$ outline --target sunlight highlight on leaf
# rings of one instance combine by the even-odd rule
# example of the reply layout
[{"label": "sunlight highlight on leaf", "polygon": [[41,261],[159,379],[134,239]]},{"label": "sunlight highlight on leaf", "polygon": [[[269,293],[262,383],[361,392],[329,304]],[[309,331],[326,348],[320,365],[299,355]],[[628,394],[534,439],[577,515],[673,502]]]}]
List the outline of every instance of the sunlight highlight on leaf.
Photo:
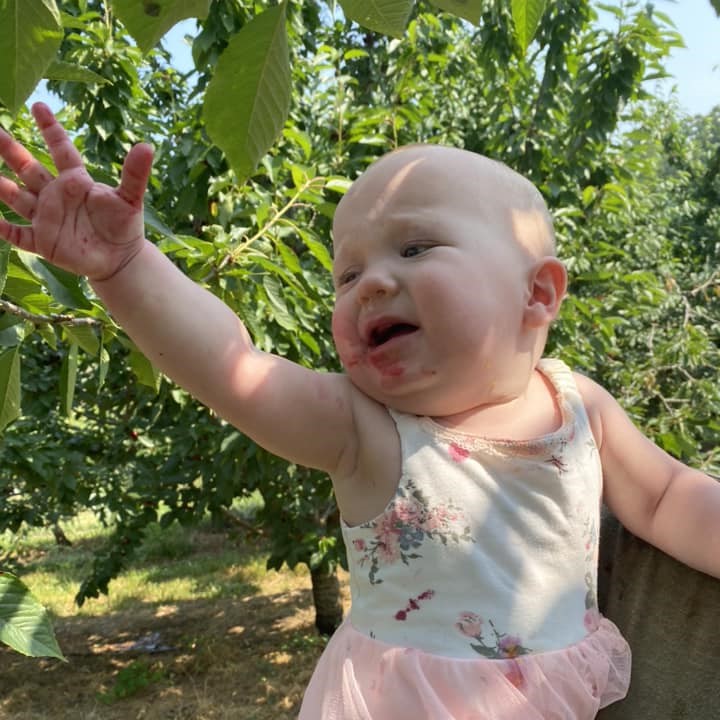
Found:
[{"label": "sunlight highlight on leaf", "polygon": [[[0,35],[0,58],[2,58],[2,72],[0,72],[0,99],[13,114],[17,112],[42,78],[48,66],[55,57],[62,39],[62,30],[59,11],[54,0],[1,0],[0,5],[0,27],[3,31]],[[9,33],[6,28],[12,29]]]},{"label": "sunlight highlight on leaf", "polygon": [[20,360],[19,345],[0,353],[0,432],[19,416],[21,407],[20,396]]},{"label": "sunlight highlight on leaf", "polygon": [[0,572],[0,640],[18,652],[32,657],[52,657],[65,660],[57,643],[47,611],[35,599],[24,584],[15,576],[6,572]]},{"label": "sunlight highlight on leaf", "polygon": [[515,35],[523,55],[532,41],[544,12],[546,4],[546,0],[512,0],[512,14],[515,26]]},{"label": "sunlight highlight on leaf", "polygon": [[209,136],[225,153],[239,179],[246,179],[278,137],[288,115],[291,89],[288,43],[285,22],[285,4],[264,11],[233,36],[220,58],[206,93],[203,114]]},{"label": "sunlight highlight on leaf", "polygon": [[340,4],[346,17],[356,22],[365,28],[385,34],[400,37],[404,32],[414,4],[413,0],[340,0]]}]

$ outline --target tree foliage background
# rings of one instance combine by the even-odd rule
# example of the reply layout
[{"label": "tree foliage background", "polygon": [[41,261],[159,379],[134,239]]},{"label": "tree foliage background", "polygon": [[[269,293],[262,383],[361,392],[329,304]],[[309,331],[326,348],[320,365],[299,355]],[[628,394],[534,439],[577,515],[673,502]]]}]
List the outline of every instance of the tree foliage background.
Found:
[{"label": "tree foliage background", "polygon": [[[652,79],[662,77],[669,50],[682,42],[666,16],[640,1],[607,5],[581,0],[554,3],[505,1],[341,3],[342,8],[306,0],[281,3],[222,0],[144,3],[60,0],[43,73],[64,104],[60,115],[97,179],[113,183],[131,143],[146,139],[157,147],[146,212],[148,234],[186,273],[226,301],[246,323],[257,345],[308,366],[337,371],[329,330],[332,297],[329,232],[334,207],[350,182],[377,156],[408,142],[440,142],[487,154],[526,174],[542,191],[555,218],[560,254],[568,264],[572,285],[548,349],[607,387],[656,443],[691,464],[718,471],[719,363],[720,109],[693,119],[652,95]],[[345,562],[337,514],[326,476],[273,458],[158,374],[101,306],[85,282],[5,245],[0,246],[0,531],[55,524],[83,508],[90,508],[115,530],[78,592],[78,603],[107,591],[152,522],[192,524],[210,513],[220,523],[235,498],[257,491],[265,502],[256,520],[271,539],[270,567],[308,563],[317,592],[320,627],[330,629],[338,620],[336,565]],[[0,85],[0,123],[49,163],[21,98],[39,80],[19,67],[14,86]],[[183,75],[174,68],[161,34],[180,17],[199,17],[191,42],[195,69]],[[23,49],[0,22],[0,47]],[[0,11],[20,13],[31,4],[8,0]],[[369,17],[362,9],[371,5],[382,10]],[[145,7],[141,24],[132,8]]]}]

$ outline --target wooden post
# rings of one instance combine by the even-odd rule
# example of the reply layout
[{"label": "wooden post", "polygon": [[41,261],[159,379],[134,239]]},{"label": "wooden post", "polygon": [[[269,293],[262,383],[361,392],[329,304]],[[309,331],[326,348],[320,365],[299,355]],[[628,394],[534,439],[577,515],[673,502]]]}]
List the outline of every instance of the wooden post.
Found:
[{"label": "wooden post", "polygon": [[618,626],[632,648],[633,668],[630,690],[627,699],[610,706],[599,713],[598,720],[718,720],[720,716],[720,580],[688,568],[626,531],[610,513],[605,510],[602,521],[599,578],[599,599],[601,611]]}]

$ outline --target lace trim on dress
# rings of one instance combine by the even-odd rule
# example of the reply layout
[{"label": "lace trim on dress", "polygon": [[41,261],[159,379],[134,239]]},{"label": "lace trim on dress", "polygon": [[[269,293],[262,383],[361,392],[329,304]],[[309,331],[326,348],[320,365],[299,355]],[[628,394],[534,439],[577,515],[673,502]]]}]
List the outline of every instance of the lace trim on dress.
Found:
[{"label": "lace trim on dress", "polygon": [[445,427],[428,416],[417,418],[423,430],[436,439],[462,451],[482,453],[488,455],[502,455],[511,454],[523,457],[531,457],[545,453],[551,448],[565,445],[573,439],[576,431],[576,414],[572,400],[576,394],[573,380],[569,370],[562,362],[554,359],[544,359],[538,365],[538,370],[546,376],[553,386],[562,418],[562,424],[557,430],[542,436],[523,441],[498,438],[487,438]]}]

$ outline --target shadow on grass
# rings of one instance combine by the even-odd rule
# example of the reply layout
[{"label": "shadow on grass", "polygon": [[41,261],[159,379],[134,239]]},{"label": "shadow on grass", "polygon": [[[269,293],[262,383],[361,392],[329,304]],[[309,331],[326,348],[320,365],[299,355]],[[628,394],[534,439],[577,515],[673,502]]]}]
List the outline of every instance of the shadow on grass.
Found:
[{"label": "shadow on grass", "polygon": [[[188,600],[162,605],[136,602],[107,616],[66,618],[56,621],[57,637],[69,663],[26,658],[0,649],[0,716],[9,720],[89,718],[207,718],[288,719],[296,715],[303,690],[324,643],[314,633],[310,584],[282,592],[249,594],[239,598]],[[125,697],[117,684],[128,677],[138,682],[138,688]],[[157,638],[161,653],[136,642],[152,635]]]},{"label": "shadow on grass", "polygon": [[[7,649],[0,649],[0,719],[11,720],[129,719],[248,720],[289,720],[296,716],[302,694],[325,642],[315,632],[310,580],[307,575],[264,570],[267,551],[261,543],[240,541],[233,533],[201,527],[191,528],[153,528],[126,571],[110,589],[110,600],[91,608],[93,615],[79,614],[54,619],[58,642],[69,663],[23,657]],[[35,550],[21,558],[21,575],[28,577],[31,572],[47,573],[49,597],[60,592],[57,583],[61,580],[64,596],[70,599],[89,570],[101,539],[78,540],[72,547]]]},{"label": "shadow on grass", "polygon": [[[130,589],[128,597],[112,600],[113,611],[121,611],[134,605],[143,595],[143,587],[166,584],[168,589],[159,602],[170,602],[183,599],[189,595],[210,598],[242,596],[258,591],[257,579],[264,571],[266,549],[258,542],[243,542],[229,532],[204,528],[182,528],[178,526],[162,529],[157,526],[150,526],[145,540],[130,560],[117,582],[122,583],[131,573],[142,576],[132,581],[138,586],[137,593]],[[71,547],[53,547],[45,551],[32,553],[31,557],[18,564],[18,575],[29,577],[33,573],[49,574],[63,587],[72,587],[75,593],[82,582],[91,573],[96,552],[102,549],[102,544],[91,539],[78,541]],[[172,588],[173,582],[187,580],[185,588]]]}]

